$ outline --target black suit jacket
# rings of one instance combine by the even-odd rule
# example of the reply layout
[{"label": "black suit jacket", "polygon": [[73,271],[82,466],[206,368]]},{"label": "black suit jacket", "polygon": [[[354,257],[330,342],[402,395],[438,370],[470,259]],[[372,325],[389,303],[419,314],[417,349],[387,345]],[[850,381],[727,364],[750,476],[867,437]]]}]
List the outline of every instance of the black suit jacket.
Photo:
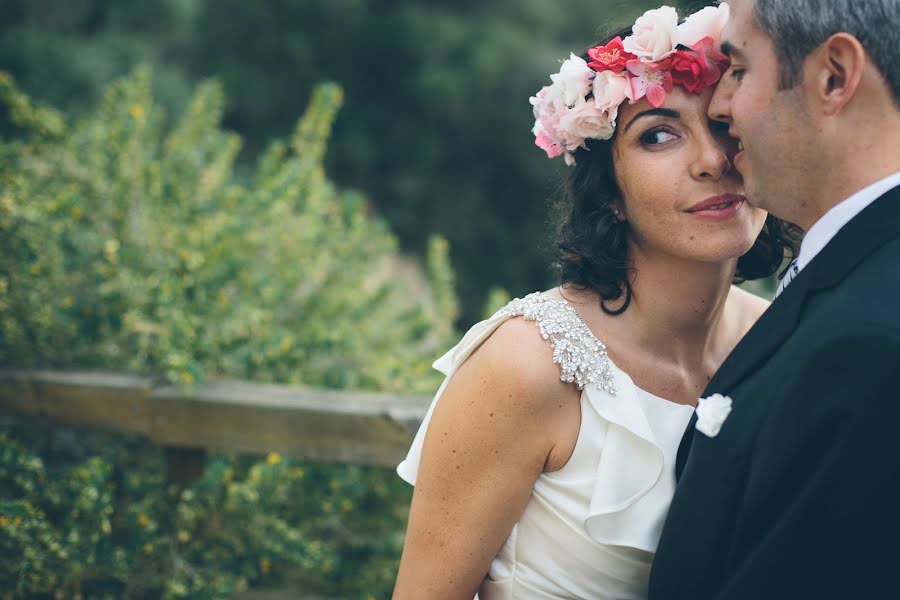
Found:
[{"label": "black suit jacket", "polygon": [[711,438],[696,430],[692,419],[681,445],[676,468],[678,485],[651,572],[650,599],[732,600],[900,598],[900,187],[876,200],[840,230],[822,251],[803,269],[730,354],[703,394],[720,393],[731,397],[734,405],[718,436]]}]

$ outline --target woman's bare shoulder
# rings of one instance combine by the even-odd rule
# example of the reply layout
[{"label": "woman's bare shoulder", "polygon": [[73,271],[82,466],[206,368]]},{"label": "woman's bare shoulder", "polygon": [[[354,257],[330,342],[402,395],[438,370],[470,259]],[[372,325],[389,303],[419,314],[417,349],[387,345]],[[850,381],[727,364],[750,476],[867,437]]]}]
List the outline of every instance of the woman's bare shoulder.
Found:
[{"label": "woman's bare shoulder", "polygon": [[512,317],[503,322],[472,355],[463,365],[470,363],[471,371],[478,371],[490,376],[496,383],[503,383],[503,387],[517,389],[521,392],[530,391],[520,396],[532,398],[536,402],[545,402],[571,387],[560,380],[560,370],[558,365],[553,362],[553,348],[551,342],[543,337],[536,322],[520,317]]}]

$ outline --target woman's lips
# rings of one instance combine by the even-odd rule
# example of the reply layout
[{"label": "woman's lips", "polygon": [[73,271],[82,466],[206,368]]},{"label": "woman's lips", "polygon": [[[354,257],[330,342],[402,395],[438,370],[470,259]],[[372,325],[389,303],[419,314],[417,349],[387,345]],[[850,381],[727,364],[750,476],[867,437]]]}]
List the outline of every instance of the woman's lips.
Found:
[{"label": "woman's lips", "polygon": [[740,209],[746,201],[745,197],[738,195],[730,194],[711,198],[704,201],[694,206],[686,211],[690,215],[708,220],[719,221],[726,220],[734,216]]}]

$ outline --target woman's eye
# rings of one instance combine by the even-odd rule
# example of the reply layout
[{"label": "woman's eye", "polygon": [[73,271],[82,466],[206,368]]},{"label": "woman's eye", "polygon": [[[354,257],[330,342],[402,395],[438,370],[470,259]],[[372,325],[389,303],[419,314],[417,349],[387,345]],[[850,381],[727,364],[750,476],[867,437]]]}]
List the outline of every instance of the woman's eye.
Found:
[{"label": "woman's eye", "polygon": [[741,81],[743,78],[745,73],[745,69],[741,68],[731,67],[729,70],[729,75],[733,80],[737,81]]},{"label": "woman's eye", "polygon": [[663,144],[677,138],[677,136],[670,132],[664,129],[655,129],[657,130],[652,130],[642,135],[640,139],[642,144],[651,146]]}]

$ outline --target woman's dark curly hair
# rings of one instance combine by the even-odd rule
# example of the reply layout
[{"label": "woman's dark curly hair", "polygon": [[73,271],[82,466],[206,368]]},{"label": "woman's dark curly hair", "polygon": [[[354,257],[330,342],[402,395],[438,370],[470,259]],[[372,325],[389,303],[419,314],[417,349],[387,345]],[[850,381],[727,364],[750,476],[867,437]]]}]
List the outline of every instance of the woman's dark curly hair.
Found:
[{"label": "woman's dark curly hair", "polygon": [[[561,283],[591,290],[599,295],[603,311],[612,315],[624,314],[632,299],[631,266],[628,250],[629,223],[620,221],[612,209],[622,197],[615,177],[612,148],[615,137],[608,140],[587,140],[587,150],[578,149],[575,154],[576,162],[563,183],[561,198],[556,207],[556,261],[554,265]],[[775,273],[786,258],[793,258],[797,253],[801,229],[769,214],[761,233],[750,250],[738,259],[734,283],[769,277]],[[610,41],[618,35],[624,38],[632,33],[630,29],[624,29],[608,37]],[[610,304],[618,304],[617,308],[611,309]]]}]

